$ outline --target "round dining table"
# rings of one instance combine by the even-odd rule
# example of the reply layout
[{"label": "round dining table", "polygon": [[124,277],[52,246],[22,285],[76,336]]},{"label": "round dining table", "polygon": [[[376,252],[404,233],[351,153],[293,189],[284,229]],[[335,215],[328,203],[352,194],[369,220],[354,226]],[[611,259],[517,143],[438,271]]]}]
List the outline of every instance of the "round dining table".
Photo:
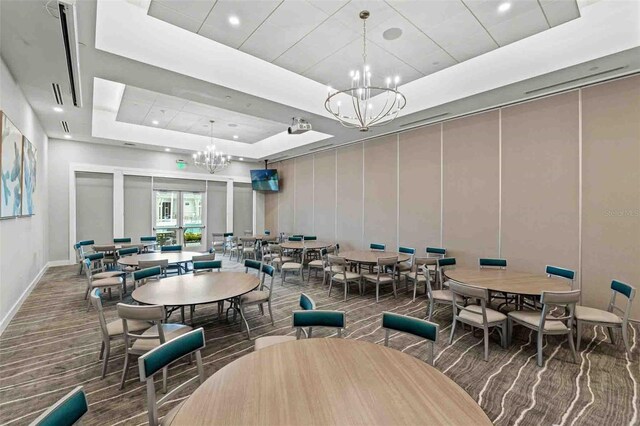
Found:
[{"label": "round dining table", "polygon": [[408,261],[411,257],[407,254],[388,251],[364,250],[350,250],[346,251],[342,251],[338,254],[348,261],[361,264],[376,264],[379,258],[398,257],[398,262]]},{"label": "round dining table", "polygon": [[539,296],[545,291],[571,291],[571,286],[565,279],[552,278],[543,274],[523,272],[505,269],[487,268],[462,268],[457,267],[444,270],[444,275],[449,279],[462,283],[486,288],[492,292],[533,296]]},{"label": "round dining table", "polygon": [[412,356],[384,346],[362,341],[337,338],[315,338],[276,344],[241,357],[222,368],[204,382],[181,406],[172,421],[172,425],[236,424],[241,425],[291,425],[296,424],[317,425],[356,424],[379,425],[423,424],[438,425],[491,425],[490,420],[476,402],[459,386],[435,368]]},{"label": "round dining table", "polygon": [[162,252],[146,253],[122,257],[118,261],[119,265],[134,267],[138,267],[140,261],[154,261],[166,259],[169,264],[173,264],[186,263],[192,261],[193,256],[203,255],[204,253],[184,251],[170,251],[168,252]]},{"label": "round dining table", "polygon": [[309,240],[305,241],[286,241],[280,244],[282,248],[290,250],[301,250],[305,248],[311,250],[317,250],[331,246],[334,243],[315,240]]}]

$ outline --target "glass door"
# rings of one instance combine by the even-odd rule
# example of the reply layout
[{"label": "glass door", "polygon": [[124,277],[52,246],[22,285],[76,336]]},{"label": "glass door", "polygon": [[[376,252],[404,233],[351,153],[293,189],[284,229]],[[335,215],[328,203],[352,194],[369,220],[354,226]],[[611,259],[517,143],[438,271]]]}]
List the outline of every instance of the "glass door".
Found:
[{"label": "glass door", "polygon": [[185,250],[204,251],[206,245],[205,232],[205,225],[203,215],[204,193],[200,192],[164,191],[156,190],[154,194],[154,228],[159,246],[181,244]]}]

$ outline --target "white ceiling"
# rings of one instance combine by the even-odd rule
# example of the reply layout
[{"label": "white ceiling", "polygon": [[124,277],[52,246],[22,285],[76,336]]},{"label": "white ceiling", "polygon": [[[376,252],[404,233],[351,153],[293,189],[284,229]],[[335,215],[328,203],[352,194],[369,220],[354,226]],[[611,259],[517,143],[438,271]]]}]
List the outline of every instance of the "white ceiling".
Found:
[{"label": "white ceiling", "polygon": [[[151,0],[148,11],[149,15],[196,33],[332,87],[341,87],[348,83],[348,71],[362,66],[362,22],[358,15],[361,10],[370,10],[371,16],[367,21],[367,61],[372,68],[374,81],[381,83],[385,77],[399,75],[404,84],[577,18],[581,15],[575,0],[519,0],[510,2],[511,8],[505,12],[498,12],[502,0],[244,0]],[[393,41],[383,38],[384,32],[392,28],[402,30],[401,36]],[[228,21],[231,16],[237,17],[241,23],[235,27]]]},{"label": "white ceiling", "polygon": [[[288,123],[281,123],[266,119],[188,100],[181,98],[127,85],[120,104],[116,120],[122,122],[205,136],[212,136],[216,138],[252,144],[287,130]],[[212,129],[209,120],[214,120]]]}]

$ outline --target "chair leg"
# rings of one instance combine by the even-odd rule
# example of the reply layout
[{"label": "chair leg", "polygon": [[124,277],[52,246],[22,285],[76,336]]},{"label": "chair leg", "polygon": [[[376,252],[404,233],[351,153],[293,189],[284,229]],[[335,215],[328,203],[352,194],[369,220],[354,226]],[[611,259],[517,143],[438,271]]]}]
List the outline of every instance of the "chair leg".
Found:
[{"label": "chair leg", "polygon": [[[415,302],[417,289],[417,281],[413,280],[413,297],[412,302]],[[405,281],[408,288],[408,279],[409,278],[405,277]]]},{"label": "chair leg", "polygon": [[507,341],[508,345],[510,345],[512,341],[513,335],[513,322],[508,316],[507,323]]},{"label": "chair leg", "polygon": [[121,378],[120,389],[119,387],[120,390],[124,389],[124,385],[126,378],[128,369],[129,357],[128,350],[125,354],[123,370]]},{"label": "chair leg", "polygon": [[543,335],[542,331],[538,330],[537,341],[537,365],[540,367],[544,366],[543,365]]},{"label": "chair leg", "polygon": [[607,327],[607,333],[611,344],[615,344],[613,337],[612,328],[613,327]]},{"label": "chair leg", "polygon": [[629,341],[627,326],[627,324],[623,324],[621,329],[622,333],[623,340],[627,354],[630,360],[631,360],[632,357],[631,348]]},{"label": "chair leg", "polygon": [[273,316],[271,304],[271,300],[269,298],[268,303],[268,308],[272,325],[273,326],[275,325]]},{"label": "chair leg", "polygon": [[574,361],[576,363],[578,363],[578,358],[576,352],[576,350],[573,339],[574,338],[572,329],[570,329],[568,337],[569,343],[570,348],[573,355]]},{"label": "chair leg", "polygon": [[376,303],[378,303],[379,299],[379,283],[376,282]]},{"label": "chair leg", "polygon": [[432,319],[434,304],[433,298],[432,300],[430,297],[429,301],[428,316],[428,320],[431,321]]},{"label": "chair leg", "polygon": [[249,340],[251,339],[250,334],[250,328],[245,316],[244,309],[244,307],[241,303],[240,308],[240,314],[242,322],[241,323],[241,332],[242,330],[242,323],[243,321],[245,325],[247,330],[247,337]]},{"label": "chair leg", "polygon": [[105,349],[105,342],[103,341],[102,340],[101,347],[99,355],[99,360],[102,360],[103,358],[104,353]]},{"label": "chair leg", "polygon": [[576,338],[576,351],[579,351],[580,349],[582,334],[582,321],[578,320],[577,319],[577,324],[576,329],[577,327]]},{"label": "chair leg", "polygon": [[163,375],[162,384],[162,393],[165,394],[167,393],[167,381],[168,371],[168,367],[164,367],[162,370]]},{"label": "chair leg", "polygon": [[331,293],[333,282],[333,276],[330,280],[329,284],[328,297],[332,296],[331,295]]},{"label": "chair leg", "polygon": [[392,282],[392,286],[393,290],[394,298],[397,298],[397,287],[395,279]]},{"label": "chair leg", "polygon": [[[108,343],[104,348],[104,352],[102,355],[102,361],[103,359],[102,366],[102,371],[101,378],[104,379],[106,375],[107,367],[110,354],[110,346]],[[104,341],[103,344],[104,346]]]},{"label": "chair leg", "polygon": [[508,341],[507,334],[507,320],[504,320],[500,328],[501,333],[501,343],[502,347],[506,349],[507,347],[507,339]]},{"label": "chair leg", "polygon": [[455,330],[457,321],[454,318],[453,324],[452,322],[450,337],[449,341],[449,345],[451,345],[453,340],[453,338],[455,334]]},{"label": "chair leg", "polygon": [[344,297],[343,301],[346,301],[347,299],[347,295],[349,282],[346,280],[345,279],[344,286]]},{"label": "chair leg", "polygon": [[488,361],[489,347],[489,334],[488,327],[485,326],[484,329],[484,361]]}]

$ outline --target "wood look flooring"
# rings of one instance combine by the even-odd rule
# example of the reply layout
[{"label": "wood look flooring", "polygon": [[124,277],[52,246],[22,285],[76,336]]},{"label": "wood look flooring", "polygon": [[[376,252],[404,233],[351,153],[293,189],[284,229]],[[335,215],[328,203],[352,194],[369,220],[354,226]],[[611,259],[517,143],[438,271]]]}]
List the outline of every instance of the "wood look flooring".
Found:
[{"label": "wood look flooring", "polygon": [[[640,425],[640,378],[640,327],[636,323],[630,333],[633,340],[633,361],[626,356],[619,334],[614,334],[615,345],[609,344],[601,327],[587,327],[579,355],[579,364],[574,363],[565,337],[550,337],[546,340],[544,368],[536,367],[535,335],[516,326],[513,344],[507,350],[500,348],[497,334],[492,335],[489,362],[484,362],[481,334],[459,329],[451,346],[447,345],[451,323],[451,307],[438,305],[434,319],[440,324],[440,341],[436,347],[436,367],[456,382],[474,398],[496,425]],[[83,424],[110,425],[135,425],[147,423],[145,386],[137,378],[137,363],[133,363],[125,389],[118,390],[123,358],[122,342],[112,342],[112,353],[106,379],[100,380],[101,363],[98,359],[100,343],[96,313],[93,309],[88,311],[83,296],[86,280],[77,274],[77,267],[50,267],[0,338],[0,424],[27,424],[54,402],[77,385],[84,385],[91,411],[83,418]],[[300,292],[304,291],[316,300],[319,309],[345,310],[347,320],[346,339],[361,339],[382,344],[384,333],[380,326],[381,311],[389,311],[424,318],[427,305],[423,294],[412,303],[410,295],[401,290],[395,300],[388,288],[381,289],[380,303],[375,303],[375,288],[369,287],[364,298],[352,293],[344,303],[340,287],[329,297],[320,279],[312,278],[310,284],[296,285],[293,279],[283,287],[277,277],[273,297],[275,327],[271,325],[268,315],[260,316],[257,307],[248,308],[253,337],[277,334],[291,334],[291,311],[297,308]],[[215,304],[196,308],[195,325],[204,327],[207,341],[203,356],[205,374],[209,376],[228,363],[252,351],[253,345],[239,329],[240,325],[217,321]],[[390,342],[392,347],[426,360],[426,347],[422,340],[406,335],[393,334]],[[194,375],[196,366],[180,363],[170,369],[169,387]],[[195,387],[195,382],[160,410],[161,416],[191,393]],[[116,319],[115,305],[118,300],[115,294],[113,300],[104,300],[107,321]],[[224,259],[224,270],[242,270],[238,263]],[[319,329],[314,331],[314,338],[330,335]],[[178,321],[177,312],[171,320]]]}]

